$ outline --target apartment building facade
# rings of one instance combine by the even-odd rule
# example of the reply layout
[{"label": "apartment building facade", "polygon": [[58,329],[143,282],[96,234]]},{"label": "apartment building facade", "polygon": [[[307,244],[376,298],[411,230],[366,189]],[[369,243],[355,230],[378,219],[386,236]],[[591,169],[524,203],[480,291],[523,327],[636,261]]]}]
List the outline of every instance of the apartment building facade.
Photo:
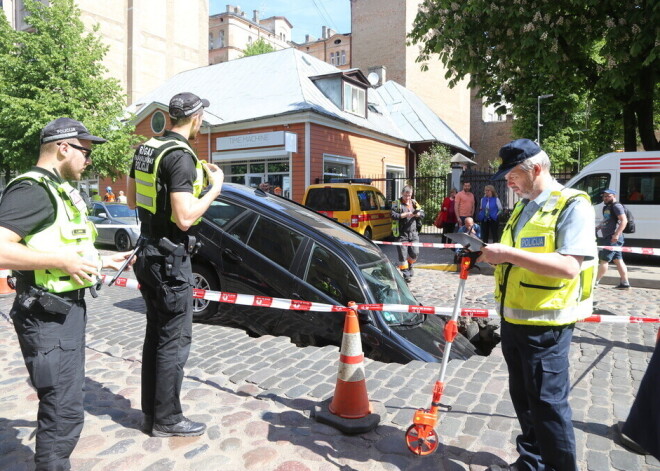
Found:
[{"label": "apartment building facade", "polygon": [[[108,69],[108,75],[118,80],[126,94],[126,101],[129,105],[137,98],[158,87],[164,81],[180,72],[208,64],[208,47],[209,9],[208,0],[189,0],[185,2],[150,0],[113,0],[110,8],[108,2],[93,0],[76,0],[76,4],[81,11],[81,17],[86,29],[91,32],[94,25],[98,24],[102,41],[110,48],[103,62]],[[1,0],[2,9],[15,29],[26,30],[24,0]],[[49,0],[42,0],[45,5]]]},{"label": "apartment building facade", "polygon": [[337,32],[326,26],[322,26],[322,33],[320,38],[315,38],[308,34],[304,37],[306,42],[294,45],[297,49],[343,70],[347,70],[352,68],[351,53],[352,46],[351,45],[352,37],[350,33],[342,34]]},{"label": "apartment building facade", "polygon": [[251,18],[237,6],[227,4],[225,12],[210,16],[209,21],[208,50],[208,65],[225,62],[242,57],[246,48],[256,41],[261,40],[278,50],[290,47],[292,25],[284,16],[273,16],[261,20],[259,10],[253,10]]}]

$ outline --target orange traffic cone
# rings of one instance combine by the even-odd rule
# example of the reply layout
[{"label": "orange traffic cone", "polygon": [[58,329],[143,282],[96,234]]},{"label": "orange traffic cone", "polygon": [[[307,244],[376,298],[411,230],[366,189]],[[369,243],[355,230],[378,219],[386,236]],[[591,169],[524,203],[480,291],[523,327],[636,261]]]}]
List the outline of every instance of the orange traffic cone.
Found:
[{"label": "orange traffic cone", "polygon": [[[370,403],[367,393],[364,365],[364,355],[362,350],[358,318],[354,309],[346,314],[340,354],[339,368],[334,396],[320,405],[315,407],[312,413],[317,421],[330,425],[347,434],[364,433],[374,429],[386,412],[385,406],[378,402]],[[356,303],[349,303],[349,307],[353,307]]]},{"label": "orange traffic cone", "polygon": [[344,418],[354,419],[364,417],[371,412],[367,392],[363,361],[364,357],[362,350],[358,318],[354,311],[350,311],[346,314],[343,334],[335,394],[329,408],[330,412]]},{"label": "orange traffic cone", "polygon": [[0,269],[0,296],[10,295],[15,293],[15,290],[9,286],[7,281],[7,277],[11,276],[11,271],[6,269]]}]

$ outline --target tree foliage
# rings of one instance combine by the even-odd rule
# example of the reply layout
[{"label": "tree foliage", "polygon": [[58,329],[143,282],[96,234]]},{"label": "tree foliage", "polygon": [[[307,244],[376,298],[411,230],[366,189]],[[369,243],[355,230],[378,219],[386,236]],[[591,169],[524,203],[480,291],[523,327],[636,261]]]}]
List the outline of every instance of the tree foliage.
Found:
[{"label": "tree foliage", "polygon": [[259,38],[254,42],[247,46],[244,51],[243,57],[258,55],[275,51],[276,49],[271,45],[261,38]]},{"label": "tree foliage", "polygon": [[[593,146],[608,138],[607,147],[622,142],[627,150],[636,150],[637,134],[646,150],[659,148],[654,132],[654,106],[657,111],[657,80],[660,63],[660,3],[654,0],[463,0],[425,0],[421,6],[410,35],[412,42],[421,44],[419,62],[430,61],[435,53],[448,70],[446,76],[452,86],[469,76],[469,87],[476,87],[489,104],[500,106],[498,112],[504,112],[505,103],[511,104],[515,115],[522,120],[515,126],[518,132],[524,132],[527,137],[536,135],[537,95],[554,94],[554,98],[543,101],[543,129],[547,144],[573,141],[576,130],[590,129],[579,134]],[[620,122],[619,126],[612,126],[612,120]],[[555,122],[553,129],[547,125]]]},{"label": "tree foliage", "polygon": [[92,170],[102,176],[116,176],[127,172],[132,154],[131,147],[141,139],[133,134],[135,128],[120,121],[124,114],[125,102],[119,82],[115,79],[106,77],[107,69],[103,66],[102,61],[108,49],[96,33],[98,26],[90,33],[86,33],[74,0],[53,0],[46,6],[35,0],[25,0],[26,21],[30,26],[29,31],[14,31],[4,16],[0,15],[0,100],[0,161],[4,174],[10,169],[19,172],[28,168],[36,162],[39,149],[39,132],[47,122],[62,116],[74,118],[84,123],[91,133],[106,138],[109,142],[94,149]]},{"label": "tree foliage", "polygon": [[444,195],[438,193],[437,177],[445,177],[444,183],[446,187],[446,179],[447,175],[451,170],[451,156],[450,152],[446,146],[439,144],[435,144],[427,151],[420,154],[418,160],[416,169],[417,181],[417,186],[415,196],[425,211],[424,224],[432,224],[440,208]]}]

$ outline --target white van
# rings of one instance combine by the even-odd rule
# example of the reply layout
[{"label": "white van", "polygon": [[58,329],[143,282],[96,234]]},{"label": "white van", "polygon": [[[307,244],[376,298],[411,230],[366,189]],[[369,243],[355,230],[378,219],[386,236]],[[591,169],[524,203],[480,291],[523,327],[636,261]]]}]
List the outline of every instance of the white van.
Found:
[{"label": "white van", "polygon": [[602,218],[602,212],[603,204],[601,194],[603,190],[610,188],[617,191],[617,201],[625,205],[630,211],[634,217],[636,229],[635,233],[625,234],[626,246],[631,247],[647,247],[660,248],[660,152],[655,150],[650,152],[618,152],[605,154],[584,167],[577,175],[567,182],[566,186],[582,190],[589,194],[595,207],[597,224]]}]

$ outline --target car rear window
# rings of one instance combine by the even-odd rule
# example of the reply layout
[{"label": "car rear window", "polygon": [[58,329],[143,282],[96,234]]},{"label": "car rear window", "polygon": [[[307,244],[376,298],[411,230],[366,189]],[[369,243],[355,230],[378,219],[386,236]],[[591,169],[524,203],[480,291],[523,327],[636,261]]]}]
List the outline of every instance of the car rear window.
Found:
[{"label": "car rear window", "polygon": [[316,211],[349,211],[350,209],[348,189],[342,188],[313,188],[308,190],[307,197],[305,204],[308,207]]}]

